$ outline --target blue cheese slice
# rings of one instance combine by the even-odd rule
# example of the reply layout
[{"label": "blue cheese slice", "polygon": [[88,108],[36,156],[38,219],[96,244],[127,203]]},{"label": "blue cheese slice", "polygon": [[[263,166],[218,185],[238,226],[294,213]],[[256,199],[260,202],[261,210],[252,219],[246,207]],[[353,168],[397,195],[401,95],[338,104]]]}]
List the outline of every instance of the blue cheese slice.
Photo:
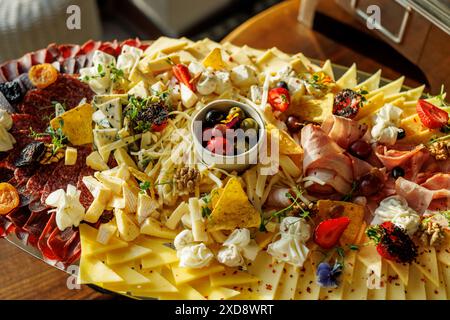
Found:
[{"label": "blue cheese slice", "polygon": [[120,98],[116,98],[104,103],[97,106],[99,111],[100,110],[105,114],[107,119],[112,126],[112,127],[116,128],[120,130],[122,127],[122,105],[120,101]]},{"label": "blue cheese slice", "polygon": [[103,160],[108,161],[111,150],[102,151],[102,147],[107,145],[117,140],[118,129],[114,128],[108,128],[106,129],[94,129],[93,131],[94,143],[98,150]]},{"label": "blue cheese slice", "polygon": [[107,118],[107,117],[102,110],[97,110],[97,111],[93,113],[92,118],[93,121],[99,126],[103,128],[111,128],[111,125]]}]

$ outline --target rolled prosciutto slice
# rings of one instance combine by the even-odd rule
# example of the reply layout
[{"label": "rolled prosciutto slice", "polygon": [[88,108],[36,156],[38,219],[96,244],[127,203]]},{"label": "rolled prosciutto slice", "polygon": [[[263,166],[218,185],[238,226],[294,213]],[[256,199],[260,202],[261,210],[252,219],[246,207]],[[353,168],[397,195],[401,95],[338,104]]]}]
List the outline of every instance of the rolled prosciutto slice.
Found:
[{"label": "rolled prosciutto slice", "polygon": [[430,205],[433,198],[434,192],[424,187],[419,185],[414,182],[407,180],[401,177],[396,180],[395,186],[397,195],[404,197],[407,201],[409,206],[416,211],[422,215]]}]

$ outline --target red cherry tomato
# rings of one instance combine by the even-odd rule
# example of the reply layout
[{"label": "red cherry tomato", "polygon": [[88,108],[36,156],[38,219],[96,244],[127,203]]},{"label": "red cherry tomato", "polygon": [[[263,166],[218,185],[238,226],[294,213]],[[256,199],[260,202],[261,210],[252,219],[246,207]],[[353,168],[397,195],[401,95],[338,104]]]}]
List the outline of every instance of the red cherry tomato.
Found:
[{"label": "red cherry tomato", "polygon": [[416,106],[416,110],[420,119],[424,126],[430,129],[439,129],[448,124],[449,118],[449,114],[445,111],[424,100],[419,100]]},{"label": "red cherry tomato", "polygon": [[162,131],[167,127],[168,123],[169,122],[165,121],[160,124],[155,124],[157,123],[152,124],[152,127],[151,128],[153,132],[160,132]]},{"label": "red cherry tomato", "polygon": [[329,249],[335,246],[349,224],[351,220],[347,217],[340,217],[340,218],[324,220],[316,227],[314,235],[314,242],[324,249]]},{"label": "red cherry tomato", "polygon": [[290,96],[289,91],[285,88],[281,87],[277,87],[270,90],[268,94],[268,101],[274,111],[277,111],[284,112],[289,108],[290,102]]}]

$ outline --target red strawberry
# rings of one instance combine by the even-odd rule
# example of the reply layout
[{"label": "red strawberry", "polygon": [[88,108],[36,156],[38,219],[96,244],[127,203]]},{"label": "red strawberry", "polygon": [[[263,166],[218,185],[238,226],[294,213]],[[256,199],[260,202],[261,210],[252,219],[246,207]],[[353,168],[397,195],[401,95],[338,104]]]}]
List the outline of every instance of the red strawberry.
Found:
[{"label": "red strawberry", "polygon": [[421,121],[425,127],[432,129],[439,129],[443,127],[448,124],[449,118],[449,114],[445,111],[424,100],[419,100],[416,106],[416,110]]},{"label": "red strawberry", "polygon": [[324,220],[316,227],[314,235],[314,242],[324,249],[329,249],[335,246],[349,224],[351,220],[347,217],[340,217],[340,218]]},{"label": "red strawberry", "polygon": [[392,223],[390,221],[382,223],[381,225],[371,227],[366,231],[369,238],[375,241],[377,251],[382,258],[400,263],[411,263],[417,255],[417,249],[414,243],[408,235],[404,232],[405,231]]}]

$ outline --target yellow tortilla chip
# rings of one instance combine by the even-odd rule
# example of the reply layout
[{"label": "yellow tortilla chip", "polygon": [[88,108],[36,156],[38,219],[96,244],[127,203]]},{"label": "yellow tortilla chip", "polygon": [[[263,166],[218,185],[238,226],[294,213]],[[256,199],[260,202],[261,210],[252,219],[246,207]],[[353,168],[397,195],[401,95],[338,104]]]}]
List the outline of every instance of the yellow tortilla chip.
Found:
[{"label": "yellow tortilla chip", "polygon": [[[289,155],[299,155],[303,154],[303,150],[300,145],[296,143],[288,133],[283,130],[278,130],[275,126],[271,124],[267,124],[266,128],[268,132],[272,134],[272,130],[274,130],[273,132],[275,137],[278,137],[279,141],[279,150],[280,154]],[[270,134],[268,135],[271,136]]]},{"label": "yellow tortilla chip", "polygon": [[294,115],[298,117],[303,120],[320,123],[324,121],[328,116],[332,115],[333,109],[334,96],[333,93],[330,93],[319,99],[302,100],[297,103],[292,105],[288,110],[288,115]]},{"label": "yellow tortilla chip", "polygon": [[212,190],[211,195],[211,204],[213,210],[216,206],[219,200],[221,195],[222,195],[224,188],[220,188]]},{"label": "yellow tortilla chip", "polygon": [[216,70],[221,70],[226,68],[226,65],[222,58],[221,48],[214,48],[205,58],[202,63],[205,67],[210,67]]},{"label": "yellow tortilla chip", "polygon": [[51,120],[50,124],[53,129],[56,129],[62,126],[62,130],[64,134],[72,144],[76,146],[91,143],[93,142],[92,123],[92,119],[93,109],[91,105],[86,103],[68,111],[63,113],[62,115]]},{"label": "yellow tortilla chip", "polygon": [[341,201],[323,200],[319,200],[317,203],[319,212],[319,216],[323,219],[328,219],[333,216],[333,212],[338,216],[344,216],[348,217],[351,221],[342,235],[340,239],[340,245],[348,245],[355,244],[363,222],[364,216],[364,207],[359,205],[348,202]]},{"label": "yellow tortilla chip", "polygon": [[251,205],[245,192],[243,189],[241,184],[237,178],[233,177],[228,182],[222,192],[208,220],[208,230],[209,232],[221,230],[233,230],[237,228],[243,228],[260,227],[261,219],[259,212]]}]

